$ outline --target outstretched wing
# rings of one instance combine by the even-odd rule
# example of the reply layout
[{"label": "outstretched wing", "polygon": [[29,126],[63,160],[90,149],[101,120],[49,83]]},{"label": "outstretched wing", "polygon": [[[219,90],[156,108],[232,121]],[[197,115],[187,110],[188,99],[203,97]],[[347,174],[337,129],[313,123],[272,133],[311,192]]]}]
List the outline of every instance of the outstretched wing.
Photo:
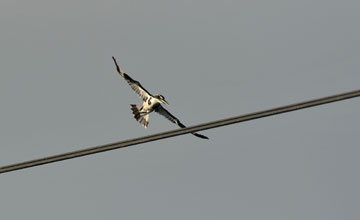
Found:
[{"label": "outstretched wing", "polygon": [[136,93],[144,100],[142,101],[146,101],[149,96],[151,96],[151,94],[143,87],[142,86],[138,81],[134,80],[120,68],[116,61],[116,60],[113,56],[112,58],[116,66],[117,71],[127,82],[130,86],[135,92]]},{"label": "outstretched wing", "polygon": [[[183,128],[187,127],[178,120],[180,119],[178,119],[164,108],[162,105],[160,105],[154,110],[158,113],[162,115],[172,122],[178,125],[179,127]],[[192,133],[192,134],[200,138],[206,139],[210,139],[209,138],[203,135],[193,132]]]}]

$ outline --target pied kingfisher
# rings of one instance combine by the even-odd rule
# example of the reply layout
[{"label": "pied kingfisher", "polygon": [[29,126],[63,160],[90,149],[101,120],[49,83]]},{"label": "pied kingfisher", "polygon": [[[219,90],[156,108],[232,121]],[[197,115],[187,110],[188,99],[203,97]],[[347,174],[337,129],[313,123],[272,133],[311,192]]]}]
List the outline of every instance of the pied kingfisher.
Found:
[{"label": "pied kingfisher", "polygon": [[[180,122],[177,118],[167,111],[161,104],[161,103],[169,105],[167,101],[165,100],[164,96],[158,94],[153,96],[141,85],[138,81],[134,80],[120,68],[116,61],[115,57],[112,57],[114,62],[116,66],[117,71],[127,82],[130,86],[142,99],[144,101],[142,105],[131,104],[131,109],[134,117],[136,121],[137,121],[141,124],[146,128],[148,127],[149,119],[149,114],[154,111],[162,115],[172,122],[176,124],[181,128],[185,128],[186,126]],[[209,138],[205,136],[194,132],[192,134],[200,138],[207,139]]]}]

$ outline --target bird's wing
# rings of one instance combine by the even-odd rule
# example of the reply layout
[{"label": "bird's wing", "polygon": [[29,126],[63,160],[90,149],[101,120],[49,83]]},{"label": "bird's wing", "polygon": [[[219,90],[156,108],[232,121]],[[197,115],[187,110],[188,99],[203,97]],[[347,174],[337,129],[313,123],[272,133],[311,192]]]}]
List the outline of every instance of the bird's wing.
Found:
[{"label": "bird's wing", "polygon": [[[187,127],[178,120],[180,119],[178,119],[164,108],[162,105],[160,105],[154,110],[158,113],[162,115],[172,122],[178,125],[179,127],[183,128]],[[210,139],[209,138],[203,135],[193,132],[192,134],[200,138],[206,139]]]},{"label": "bird's wing", "polygon": [[116,66],[117,71],[127,82],[130,86],[135,92],[136,93],[144,100],[142,101],[146,101],[149,96],[151,96],[151,94],[137,81],[133,79],[121,69],[117,63],[115,58],[113,57],[112,57],[114,62]]}]

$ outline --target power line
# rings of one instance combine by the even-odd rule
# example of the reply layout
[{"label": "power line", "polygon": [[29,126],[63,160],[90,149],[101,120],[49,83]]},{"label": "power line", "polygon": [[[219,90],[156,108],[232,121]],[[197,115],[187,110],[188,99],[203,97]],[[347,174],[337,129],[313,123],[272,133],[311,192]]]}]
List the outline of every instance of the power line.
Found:
[{"label": "power line", "polygon": [[349,92],[335,95],[289,105],[284,106],[262,111],[215,121],[193,126],[189,127],[155,134],[151,135],[109,144],[66,153],[42,158],[0,167],[0,173],[3,173],[31,167],[60,161],[102,152],[144,143],[167,138],[177,136],[209,129],[233,124],[265,117],[311,107],[352,98],[359,97],[360,95],[360,90],[357,90]]}]

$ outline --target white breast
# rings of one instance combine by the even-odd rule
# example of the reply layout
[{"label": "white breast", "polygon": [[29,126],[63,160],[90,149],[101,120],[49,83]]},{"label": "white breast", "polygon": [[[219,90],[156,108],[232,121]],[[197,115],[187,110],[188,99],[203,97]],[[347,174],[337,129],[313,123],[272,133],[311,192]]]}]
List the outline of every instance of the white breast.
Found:
[{"label": "white breast", "polygon": [[153,106],[158,103],[161,103],[158,100],[151,97],[150,97],[143,103],[142,108],[143,106],[143,111],[145,112],[149,112],[153,111]]}]

